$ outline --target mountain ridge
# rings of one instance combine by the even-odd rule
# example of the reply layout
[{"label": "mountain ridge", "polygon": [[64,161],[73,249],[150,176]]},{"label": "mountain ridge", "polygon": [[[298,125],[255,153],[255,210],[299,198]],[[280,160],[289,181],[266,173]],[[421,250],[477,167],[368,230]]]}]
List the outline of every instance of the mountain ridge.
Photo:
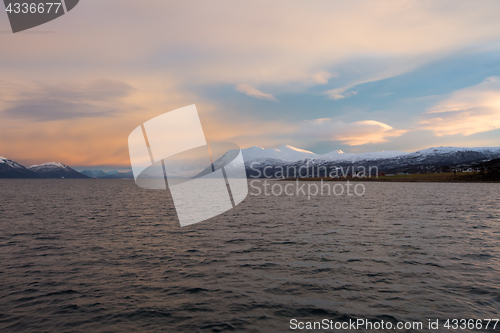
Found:
[{"label": "mountain ridge", "polygon": [[88,176],[84,175],[68,166],[58,162],[51,162],[38,165],[33,165],[26,168],[32,171],[37,174],[41,178],[59,178],[78,179],[89,178]]},{"label": "mountain ridge", "polygon": [[[413,173],[434,172],[472,163],[479,163],[500,158],[500,147],[455,147],[445,146],[428,148],[409,153],[400,151],[385,151],[362,153],[346,153],[340,150],[333,151],[325,154],[317,154],[313,152],[287,145],[276,148],[249,147],[241,150],[244,158],[247,175],[251,178],[256,173],[261,173],[266,168],[275,168],[291,167],[298,168],[302,167],[311,168],[322,166],[329,170],[337,168],[345,168],[354,164],[361,166],[373,166],[380,172],[390,173],[397,172],[409,172]],[[79,172],[59,162],[54,162],[31,166],[27,168],[16,162],[0,156],[0,178],[94,178],[117,179],[133,179],[133,172],[122,173],[113,171],[109,172],[104,172],[100,170],[86,170]]]},{"label": "mountain ridge", "polygon": [[319,167],[323,168],[323,176],[327,176],[337,169],[348,170],[356,167],[368,169],[373,166],[374,172],[395,173],[401,172],[414,173],[440,172],[444,170],[449,170],[470,164],[500,158],[500,147],[445,147],[441,146],[423,149],[410,153],[406,152],[390,151],[363,153],[358,154],[338,152],[323,154],[303,154],[301,159],[291,160],[286,160],[287,155],[282,159],[279,151],[274,150],[273,154],[262,154],[258,156],[255,149],[242,150],[248,178],[258,178],[271,176],[271,178],[288,178],[288,174],[283,175],[282,169],[300,170],[298,169],[308,170],[307,175],[313,174]]},{"label": "mountain ridge", "polygon": [[54,162],[26,167],[14,161],[0,156],[0,178],[69,178],[71,179],[88,178],[88,177],[78,172],[70,167],[58,162]]},{"label": "mountain ridge", "polygon": [[0,157],[0,178],[40,178],[37,174],[18,163],[4,157]]},{"label": "mountain ridge", "polygon": [[402,156],[414,154],[419,155],[432,154],[432,152],[440,151],[443,154],[459,151],[496,151],[500,152],[500,147],[453,147],[449,146],[433,147],[420,150],[414,152],[394,151],[379,151],[363,153],[346,153],[340,150],[334,151],[324,154],[318,154],[305,150],[286,145],[276,148],[264,148],[255,146],[253,147],[242,149],[243,156],[246,161],[269,158],[291,162],[299,161],[304,159],[336,161],[347,160],[355,161],[359,160],[391,158],[396,158]]}]

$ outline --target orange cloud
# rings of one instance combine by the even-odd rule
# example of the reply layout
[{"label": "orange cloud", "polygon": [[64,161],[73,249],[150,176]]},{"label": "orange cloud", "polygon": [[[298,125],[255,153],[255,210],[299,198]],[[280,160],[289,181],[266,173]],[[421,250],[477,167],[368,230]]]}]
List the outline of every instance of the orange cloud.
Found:
[{"label": "orange cloud", "polygon": [[[51,22],[43,27],[58,33],[2,37],[2,61],[0,65],[3,74],[25,74],[29,77],[64,77],[95,72],[112,79],[125,73],[132,75],[138,70],[157,72],[159,77],[163,75],[175,75],[177,82],[232,83],[249,82],[253,84],[314,80],[325,83],[327,78],[319,73],[357,55],[377,54],[402,57],[416,57],[428,60],[478,42],[497,40],[500,36],[500,4],[496,1],[483,1],[480,6],[472,6],[466,1],[404,1],[392,0],[352,2],[340,1],[312,1],[277,0],[272,2],[260,0],[243,3],[230,0],[198,1],[180,1],[150,0],[147,6],[141,6],[131,0],[112,0],[106,1],[88,0],[84,7],[80,6],[72,15],[70,20],[63,19]],[[410,63],[405,71],[413,69]],[[26,66],[35,62],[38,66]],[[120,13],[110,16],[105,13]]]},{"label": "orange cloud", "polygon": [[249,84],[239,84],[236,88],[236,90],[249,96],[254,97],[260,99],[264,99],[274,101],[279,101],[273,95],[265,93],[257,89],[251,85]]},{"label": "orange cloud", "polygon": [[128,144],[127,139],[130,132],[140,124],[160,114],[188,104],[195,97],[180,94],[167,84],[148,78],[142,79],[138,78],[132,83],[89,80],[70,80],[63,82],[47,82],[34,84],[22,83],[15,81],[0,81],[0,88],[4,89],[0,97],[0,155],[27,165],[55,161],[70,165],[108,165],[129,166]]},{"label": "orange cloud", "polygon": [[407,132],[407,130],[398,130],[384,123],[372,120],[368,120],[346,123],[328,118],[323,118],[304,122],[300,128],[299,133],[321,140],[325,140],[340,141],[345,144],[352,146],[368,144],[373,144],[386,142],[391,137],[397,137]]},{"label": "orange cloud", "polygon": [[494,130],[500,128],[500,77],[492,77],[477,85],[456,91],[443,101],[422,115],[420,129],[431,130],[438,136],[453,135],[460,134],[468,136],[474,134]]},{"label": "orange cloud", "polygon": [[[212,108],[207,131],[221,140],[232,138],[241,145],[273,145],[281,134],[294,132],[296,124],[250,120],[223,121],[224,111],[217,110],[205,100],[188,89],[193,86],[246,83],[240,90],[253,97],[274,100],[275,96],[254,88],[270,84],[282,90],[292,87],[329,83],[337,75],[328,71],[349,59],[361,55],[380,55],[401,59],[399,65],[355,78],[330,91],[332,98],[347,98],[354,85],[405,73],[424,63],[468,46],[498,40],[500,36],[500,2],[486,0],[479,5],[472,5],[467,1],[336,1],[258,0],[245,2],[229,0],[195,1],[150,0],[145,7],[132,0],[86,0],[85,5],[75,9],[70,19],[55,20],[43,26],[42,30],[56,32],[47,34],[2,35],[2,51],[0,57],[1,80],[0,87],[0,155],[28,163],[59,161],[69,165],[128,164],[127,137],[131,130],[148,119],[173,109],[196,103],[203,119],[203,111]],[[352,145],[379,142],[401,135],[401,131],[379,122],[339,123],[331,120],[329,126],[319,127],[336,131],[322,131],[322,137]],[[474,127],[483,130],[496,126],[495,106],[482,106],[481,110],[468,109],[461,114],[465,117],[445,132],[432,125],[436,118],[448,119],[442,122],[443,128],[454,119],[451,112],[431,115],[423,125],[439,133],[471,133]],[[100,99],[95,95],[85,99],[80,94],[100,78],[125,84],[135,89],[118,96],[107,90],[108,97]],[[0,11],[0,30],[9,30],[5,11]],[[475,126],[462,125],[479,119]],[[54,86],[64,92],[64,96],[59,96]]]}]

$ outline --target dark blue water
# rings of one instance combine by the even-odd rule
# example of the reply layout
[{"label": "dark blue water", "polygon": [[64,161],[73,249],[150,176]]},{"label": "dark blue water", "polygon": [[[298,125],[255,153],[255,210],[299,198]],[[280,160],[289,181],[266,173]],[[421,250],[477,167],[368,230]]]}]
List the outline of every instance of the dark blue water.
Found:
[{"label": "dark blue water", "polygon": [[173,206],[165,192],[142,190],[131,181],[108,180],[0,180],[0,332],[290,332],[290,319],[319,320],[326,318],[338,321],[363,318],[375,321],[425,321],[429,319],[500,318],[500,187],[494,184],[367,183],[364,197],[327,197],[250,196],[234,210],[206,222],[183,228],[179,228]]}]

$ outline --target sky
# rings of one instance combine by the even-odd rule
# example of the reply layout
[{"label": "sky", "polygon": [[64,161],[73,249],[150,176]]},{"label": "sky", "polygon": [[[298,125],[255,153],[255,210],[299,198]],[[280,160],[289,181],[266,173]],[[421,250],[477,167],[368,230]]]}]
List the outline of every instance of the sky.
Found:
[{"label": "sky", "polygon": [[207,140],[237,143],[242,148],[257,146],[268,148],[290,145],[320,153],[341,150],[355,153],[386,150],[411,151],[437,146],[500,147],[500,1],[414,1],[252,0],[169,1],[165,0],[83,0],[69,13],[51,22],[24,32],[12,34],[6,13],[0,10],[0,155],[26,165],[55,161],[81,168],[130,168],[127,137],[139,125],[156,116],[187,105],[196,104]]}]

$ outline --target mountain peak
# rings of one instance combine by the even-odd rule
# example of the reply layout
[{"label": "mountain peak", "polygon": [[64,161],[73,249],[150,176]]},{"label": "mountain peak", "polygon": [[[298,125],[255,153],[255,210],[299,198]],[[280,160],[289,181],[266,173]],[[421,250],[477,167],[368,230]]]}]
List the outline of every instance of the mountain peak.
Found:
[{"label": "mountain peak", "polygon": [[39,178],[35,173],[16,162],[0,156],[0,178]]},{"label": "mountain peak", "polygon": [[48,167],[52,167],[65,168],[69,168],[69,167],[61,163],[57,162],[48,162],[50,163],[46,163],[38,165],[33,165],[28,168]]},{"label": "mountain peak", "polygon": [[38,165],[34,165],[27,168],[37,174],[42,178],[88,178],[87,176],[82,174],[63,164],[58,162],[49,162],[51,163],[46,163]]}]

